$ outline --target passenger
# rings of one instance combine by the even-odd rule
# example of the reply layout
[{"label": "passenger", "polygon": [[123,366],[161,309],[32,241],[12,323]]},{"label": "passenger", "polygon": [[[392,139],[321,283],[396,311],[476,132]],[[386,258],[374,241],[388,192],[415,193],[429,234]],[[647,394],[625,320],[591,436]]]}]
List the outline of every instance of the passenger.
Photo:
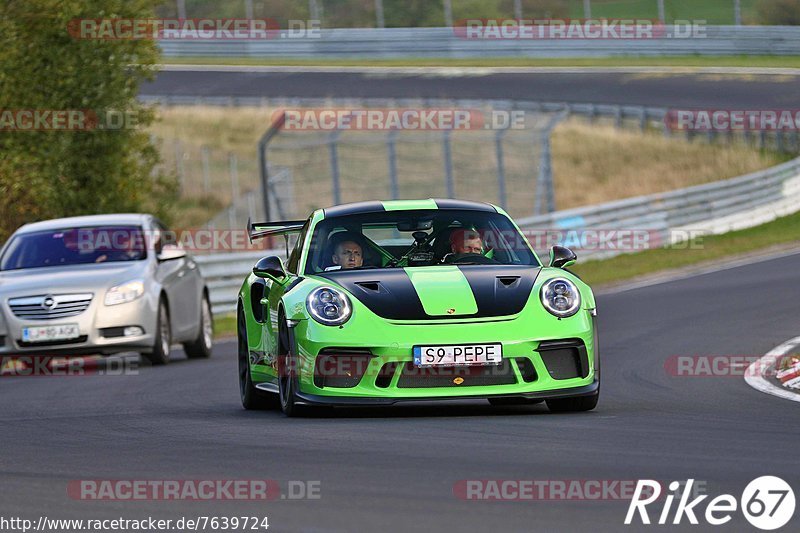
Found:
[{"label": "passenger", "polygon": [[483,254],[483,242],[480,233],[474,230],[466,229],[459,229],[452,232],[450,236],[450,244],[452,253],[456,255],[471,254]]}]

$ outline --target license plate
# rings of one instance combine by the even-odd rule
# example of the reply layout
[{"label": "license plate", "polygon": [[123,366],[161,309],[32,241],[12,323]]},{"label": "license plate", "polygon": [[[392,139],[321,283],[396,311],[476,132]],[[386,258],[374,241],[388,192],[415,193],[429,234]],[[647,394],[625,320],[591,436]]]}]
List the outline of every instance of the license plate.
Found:
[{"label": "license plate", "polygon": [[497,365],[502,363],[502,345],[499,343],[489,344],[453,345],[439,346],[417,346],[413,347],[414,364],[419,367],[442,366],[481,365]]},{"label": "license plate", "polygon": [[80,336],[79,328],[78,324],[58,324],[60,325],[36,326],[26,327],[22,329],[22,341],[27,342],[42,342],[73,339]]}]

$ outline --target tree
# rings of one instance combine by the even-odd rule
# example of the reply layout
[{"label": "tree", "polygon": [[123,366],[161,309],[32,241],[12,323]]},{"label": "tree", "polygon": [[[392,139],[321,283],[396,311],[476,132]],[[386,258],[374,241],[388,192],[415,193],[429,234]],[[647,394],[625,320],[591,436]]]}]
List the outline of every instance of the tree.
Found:
[{"label": "tree", "polygon": [[[0,193],[4,197],[0,213],[0,242],[21,223],[44,218],[109,212],[146,211],[168,218],[167,207],[175,197],[175,181],[155,172],[160,157],[144,129],[154,118],[153,112],[136,101],[140,83],[151,76],[158,58],[158,49],[154,40],[112,40],[75,38],[69,30],[77,19],[153,19],[153,8],[158,0],[7,0],[0,5],[0,111],[11,111],[0,124]],[[21,110],[42,112],[80,110],[90,116],[126,118],[124,124],[115,121],[119,129],[20,131],[9,126],[9,118]]]}]

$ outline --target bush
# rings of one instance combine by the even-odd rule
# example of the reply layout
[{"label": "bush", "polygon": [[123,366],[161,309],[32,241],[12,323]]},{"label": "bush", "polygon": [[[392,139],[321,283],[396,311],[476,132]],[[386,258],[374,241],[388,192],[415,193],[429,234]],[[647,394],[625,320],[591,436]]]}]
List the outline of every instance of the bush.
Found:
[{"label": "bush", "polygon": [[136,101],[140,82],[151,75],[159,54],[156,42],[149,40],[81,40],[70,35],[67,24],[78,18],[152,18],[156,0],[8,0],[0,4],[0,110],[85,110],[88,114],[126,116],[137,126],[111,130],[82,130],[16,131],[8,127],[8,113],[0,129],[0,193],[4,197],[0,213],[0,243],[20,224],[40,219],[95,213],[145,211],[166,217],[168,204],[175,198],[175,180],[154,172],[160,158],[144,129],[153,119],[153,113]]},{"label": "bush", "polygon": [[760,0],[757,6],[758,20],[760,24],[767,25],[800,25],[800,0]]}]

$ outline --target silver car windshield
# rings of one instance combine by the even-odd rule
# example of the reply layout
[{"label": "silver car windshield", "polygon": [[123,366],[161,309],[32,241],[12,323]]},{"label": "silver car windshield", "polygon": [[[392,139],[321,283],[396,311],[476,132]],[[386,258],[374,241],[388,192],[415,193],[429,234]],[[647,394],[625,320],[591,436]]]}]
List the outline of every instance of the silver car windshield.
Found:
[{"label": "silver car windshield", "polygon": [[105,226],[93,227],[66,228],[18,234],[12,238],[0,259],[0,270],[12,270],[86,264],[94,264],[144,260],[147,256],[147,248],[142,228],[138,226]]}]

